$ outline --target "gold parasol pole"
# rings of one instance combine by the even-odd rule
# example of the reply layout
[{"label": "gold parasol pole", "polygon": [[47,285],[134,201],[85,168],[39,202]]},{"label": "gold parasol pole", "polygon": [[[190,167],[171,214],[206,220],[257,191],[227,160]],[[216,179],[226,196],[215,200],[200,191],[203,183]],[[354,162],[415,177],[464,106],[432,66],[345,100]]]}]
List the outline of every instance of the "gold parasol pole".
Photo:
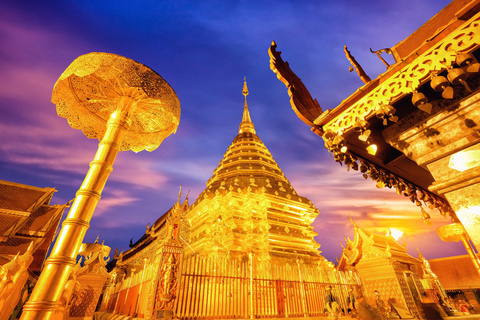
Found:
[{"label": "gold parasol pole", "polygon": [[126,111],[118,110],[109,117],[105,134],[100,143],[94,159],[90,164],[90,168],[80,188],[77,192],[75,200],[63,225],[54,247],[35,286],[34,290],[29,300],[23,307],[22,319],[50,319],[61,305],[62,294],[71,270],[76,264],[76,256],[83,240],[95,208],[99,200],[117,154],[128,125],[128,116]]},{"label": "gold parasol pole", "polygon": [[64,292],[68,283],[75,280],[69,279],[70,274],[76,263],[76,258],[91,220],[94,211],[109,175],[118,152],[130,149],[136,151],[146,149],[150,151],[157,147],[163,139],[175,131],[180,115],[180,104],[174,91],[159,75],[149,68],[137,62],[124,57],[106,53],[91,53],[77,58],[60,77],[55,85],[52,100],[57,106],[57,112],[60,116],[67,117],[70,125],[74,128],[81,129],[90,138],[101,137],[98,149],[66,219],[63,223],[51,254],[47,260],[30,298],[23,308],[21,320],[33,320],[62,319],[64,310],[70,301]]}]

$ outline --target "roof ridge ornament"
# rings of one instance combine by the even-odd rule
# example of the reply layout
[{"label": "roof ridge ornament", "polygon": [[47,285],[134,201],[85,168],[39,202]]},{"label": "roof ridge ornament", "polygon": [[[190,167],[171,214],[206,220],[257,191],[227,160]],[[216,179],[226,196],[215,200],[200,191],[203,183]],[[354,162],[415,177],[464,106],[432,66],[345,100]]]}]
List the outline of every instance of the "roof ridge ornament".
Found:
[{"label": "roof ridge ornament", "polygon": [[281,52],[276,50],[277,45],[273,40],[268,51],[270,58],[270,69],[277,74],[277,78],[285,84],[288,89],[288,94],[290,97],[290,103],[292,108],[299,118],[308,125],[312,127],[312,131],[319,135],[323,135],[323,129],[319,126],[314,124],[314,122],[323,112],[317,100],[312,98],[310,93],[301,80],[290,68],[288,62],[284,62],[281,57]]}]

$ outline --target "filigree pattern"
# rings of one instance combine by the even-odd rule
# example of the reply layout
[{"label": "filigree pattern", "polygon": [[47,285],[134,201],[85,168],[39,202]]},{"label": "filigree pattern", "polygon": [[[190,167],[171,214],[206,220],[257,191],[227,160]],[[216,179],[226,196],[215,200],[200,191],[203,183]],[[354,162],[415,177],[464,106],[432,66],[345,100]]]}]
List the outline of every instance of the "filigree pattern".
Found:
[{"label": "filigree pattern", "polygon": [[164,79],[153,70],[142,64],[127,58],[113,54],[95,52],[77,57],[59,78],[53,90],[52,102],[56,104],[58,115],[67,118],[71,127],[82,130],[87,137],[101,139],[105,133],[106,123],[113,112],[117,110],[128,111],[130,124],[119,150],[131,150],[138,152],[145,149],[149,151],[155,150],[167,136],[176,131],[180,117],[180,103],[174,91]]},{"label": "filigree pattern", "polygon": [[324,127],[325,130],[329,129],[335,132],[343,132],[352,129],[357,119],[367,119],[375,115],[375,113],[381,105],[388,105],[392,104],[404,96],[412,93],[423,84],[430,80],[431,76],[449,68],[455,64],[455,60],[457,52],[471,52],[480,45],[480,12],[462,27],[448,36],[440,43],[421,55],[391,77],[387,79],[376,88],[370,92],[346,110],[338,117],[328,123]]},{"label": "filigree pattern", "polygon": [[462,241],[462,240],[465,236],[465,230],[463,226],[459,223],[453,223],[441,227],[437,229],[437,232],[439,236],[443,241],[448,242],[455,242]]}]

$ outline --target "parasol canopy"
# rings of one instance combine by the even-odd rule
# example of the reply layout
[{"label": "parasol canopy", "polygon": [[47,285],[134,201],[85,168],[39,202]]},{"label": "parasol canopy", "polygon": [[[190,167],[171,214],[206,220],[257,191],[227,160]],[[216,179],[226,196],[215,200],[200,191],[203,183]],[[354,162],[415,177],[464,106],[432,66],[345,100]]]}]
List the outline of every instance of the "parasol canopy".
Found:
[{"label": "parasol canopy", "polygon": [[179,123],[181,109],[177,95],[167,82],[157,73],[145,65],[125,57],[108,53],[93,52],[81,56],[74,60],[58,79],[54,87],[52,95],[52,102],[56,104],[57,114],[62,117],[67,118],[69,124],[72,128],[79,129],[89,138],[96,138],[101,140],[106,130],[106,124],[111,114],[118,110],[122,110],[127,112],[130,125],[128,127],[120,147],[120,151],[131,150],[138,152],[144,150],[152,151],[158,147],[165,138],[176,131]]}]

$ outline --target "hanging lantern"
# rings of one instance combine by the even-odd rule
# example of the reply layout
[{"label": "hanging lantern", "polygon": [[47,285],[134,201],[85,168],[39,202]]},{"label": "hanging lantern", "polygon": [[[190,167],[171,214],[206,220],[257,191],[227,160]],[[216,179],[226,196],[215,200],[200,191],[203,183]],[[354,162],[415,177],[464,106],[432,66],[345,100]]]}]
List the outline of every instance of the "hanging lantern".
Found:
[{"label": "hanging lantern", "polygon": [[438,76],[438,75],[433,77],[430,83],[431,86],[435,91],[440,92],[442,91],[442,97],[446,99],[452,99],[454,94],[454,92],[453,88],[449,86],[449,81],[443,76]]}]

